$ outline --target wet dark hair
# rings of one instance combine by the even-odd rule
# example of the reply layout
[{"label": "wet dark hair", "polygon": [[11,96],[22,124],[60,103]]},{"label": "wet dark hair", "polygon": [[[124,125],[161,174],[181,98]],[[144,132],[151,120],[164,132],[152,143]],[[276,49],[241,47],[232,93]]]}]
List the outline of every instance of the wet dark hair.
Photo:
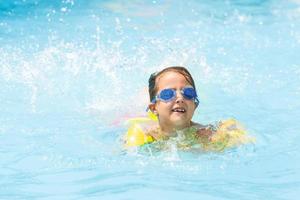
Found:
[{"label": "wet dark hair", "polygon": [[191,75],[188,70],[184,67],[180,66],[170,66],[172,67],[168,67],[158,72],[156,72],[152,74],[151,75],[148,82],[148,88],[150,99],[150,101],[152,101],[156,95],[157,91],[157,85],[156,81],[158,77],[167,72],[173,71],[171,72],[176,72],[184,76],[188,83],[192,85],[195,90],[196,90],[195,84],[193,79]]}]

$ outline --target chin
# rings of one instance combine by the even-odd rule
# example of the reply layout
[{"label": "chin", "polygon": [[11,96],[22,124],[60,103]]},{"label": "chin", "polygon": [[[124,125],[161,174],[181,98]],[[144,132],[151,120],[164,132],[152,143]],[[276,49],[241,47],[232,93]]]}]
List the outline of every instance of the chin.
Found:
[{"label": "chin", "polygon": [[188,127],[190,123],[188,122],[190,121],[187,121],[183,120],[185,121],[179,120],[177,120],[173,122],[174,127],[177,129],[182,129]]}]

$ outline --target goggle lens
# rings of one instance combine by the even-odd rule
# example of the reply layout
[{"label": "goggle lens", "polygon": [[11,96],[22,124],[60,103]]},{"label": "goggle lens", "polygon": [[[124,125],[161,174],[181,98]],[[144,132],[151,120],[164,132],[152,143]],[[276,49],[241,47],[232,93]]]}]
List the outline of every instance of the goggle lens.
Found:
[{"label": "goggle lens", "polygon": [[158,98],[164,101],[171,101],[176,95],[176,91],[172,89],[165,89],[161,91],[158,97],[160,97]]},{"label": "goggle lens", "polygon": [[194,88],[184,88],[182,91],[182,93],[185,98],[190,100],[197,97],[196,90],[195,92]]}]

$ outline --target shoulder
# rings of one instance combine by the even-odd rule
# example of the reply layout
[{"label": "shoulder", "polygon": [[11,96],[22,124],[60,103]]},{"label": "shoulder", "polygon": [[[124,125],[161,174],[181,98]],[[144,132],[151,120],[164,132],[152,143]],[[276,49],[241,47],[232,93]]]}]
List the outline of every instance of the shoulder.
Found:
[{"label": "shoulder", "polygon": [[191,122],[191,126],[194,127],[198,129],[202,129],[206,127],[207,127],[207,125],[199,124],[201,123]]},{"label": "shoulder", "polygon": [[214,126],[209,124],[210,125],[205,125],[198,123],[192,122],[192,128],[193,126],[196,130],[196,136],[203,138],[204,136],[204,138],[208,138],[208,139],[210,138],[216,133],[215,128]]},{"label": "shoulder", "polygon": [[166,139],[166,138],[163,134],[159,126],[158,125],[154,125],[156,126],[152,126],[150,129],[149,127],[145,133],[146,135],[150,136],[155,140]]}]

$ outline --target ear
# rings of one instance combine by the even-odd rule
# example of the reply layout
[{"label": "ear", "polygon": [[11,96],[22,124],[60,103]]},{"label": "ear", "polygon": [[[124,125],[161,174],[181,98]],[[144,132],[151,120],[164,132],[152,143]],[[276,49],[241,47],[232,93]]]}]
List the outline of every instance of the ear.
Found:
[{"label": "ear", "polygon": [[156,115],[157,115],[156,104],[154,103],[150,103],[148,106],[148,107],[151,111],[152,112]]}]

